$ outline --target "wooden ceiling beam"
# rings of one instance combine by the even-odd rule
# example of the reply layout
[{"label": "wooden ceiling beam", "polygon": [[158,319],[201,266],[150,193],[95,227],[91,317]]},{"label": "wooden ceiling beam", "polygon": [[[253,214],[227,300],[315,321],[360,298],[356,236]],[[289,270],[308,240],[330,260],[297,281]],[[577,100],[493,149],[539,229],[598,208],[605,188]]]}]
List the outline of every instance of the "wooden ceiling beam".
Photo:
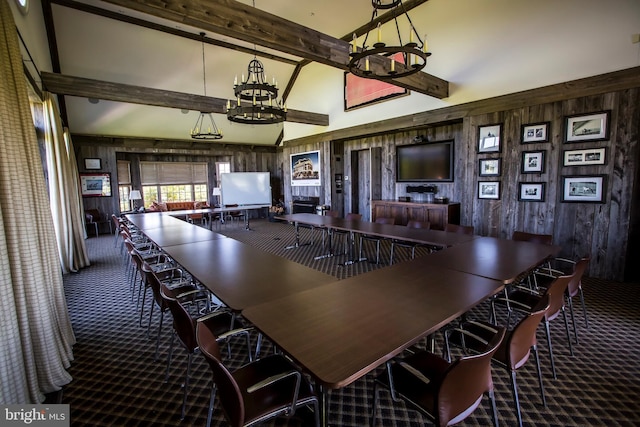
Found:
[{"label": "wooden ceiling beam", "polygon": [[[349,60],[349,42],[335,38],[234,0],[184,0],[168,1],[146,0],[105,0],[106,2],[168,20],[269,48],[347,71]],[[420,71],[412,75],[390,81],[390,83],[417,92],[441,99],[449,96],[449,85],[447,81]],[[381,58],[371,58],[371,69],[375,71],[383,68],[388,64]],[[396,66],[399,71],[404,65],[397,63]]]},{"label": "wooden ceiling beam", "polygon": [[[227,99],[177,92],[110,82],[52,73],[42,72],[42,80],[45,90],[60,95],[64,95],[100,99],[112,101],[179,109],[183,109],[221,114],[226,114]],[[287,113],[287,121],[292,122],[324,126],[329,124],[328,115],[289,109]]]}]

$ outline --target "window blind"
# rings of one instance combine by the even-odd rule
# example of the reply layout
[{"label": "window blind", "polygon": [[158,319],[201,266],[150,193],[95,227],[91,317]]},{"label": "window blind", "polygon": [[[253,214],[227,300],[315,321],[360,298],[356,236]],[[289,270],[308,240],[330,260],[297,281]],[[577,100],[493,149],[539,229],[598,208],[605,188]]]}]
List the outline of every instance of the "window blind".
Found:
[{"label": "window blind", "polygon": [[140,162],[141,174],[141,179],[142,185],[167,185],[197,183],[207,183],[207,163],[167,162]]},{"label": "window blind", "polygon": [[118,184],[122,185],[126,185],[131,184],[130,163],[131,162],[120,160],[117,163],[117,171],[118,177],[117,175]]}]

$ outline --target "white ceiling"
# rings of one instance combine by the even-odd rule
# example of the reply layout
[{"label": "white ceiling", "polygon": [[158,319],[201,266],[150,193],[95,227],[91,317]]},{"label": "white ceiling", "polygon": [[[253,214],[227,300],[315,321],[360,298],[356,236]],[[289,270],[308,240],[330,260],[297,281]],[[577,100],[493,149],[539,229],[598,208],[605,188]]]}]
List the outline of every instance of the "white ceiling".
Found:
[{"label": "white ceiling", "polygon": [[[640,0],[567,0],[560,2],[552,0],[431,0],[410,12],[415,26],[428,35],[430,49],[433,54],[425,71],[450,82],[450,98],[440,100],[416,93],[406,97],[345,113],[343,107],[343,71],[314,63],[303,69],[288,100],[289,108],[330,115],[330,125],[326,127],[289,123],[265,126],[231,124],[224,115],[214,115],[216,122],[225,135],[224,142],[273,145],[284,126],[285,141],[302,136],[538,87],[640,65],[640,44],[632,44],[632,34],[640,33]],[[199,42],[82,12],[53,4],[53,15],[62,74],[201,95],[203,94],[202,47]],[[199,114],[195,110],[184,114],[180,110],[104,101],[94,105],[84,98],[66,96],[70,132],[80,134],[179,139],[186,139]],[[338,38],[368,22],[371,16],[371,2],[367,0],[326,0],[318,1],[256,0],[256,7]],[[207,95],[233,99],[233,78],[245,73],[251,55],[205,44]],[[197,34],[200,30],[151,17],[95,0],[81,0],[82,2]],[[262,58],[269,80],[275,76],[283,89],[291,77],[295,66]],[[211,34],[206,36],[249,47],[246,43]],[[390,22],[382,30],[389,35],[393,32]],[[290,59],[301,60],[282,53],[270,52]]]}]

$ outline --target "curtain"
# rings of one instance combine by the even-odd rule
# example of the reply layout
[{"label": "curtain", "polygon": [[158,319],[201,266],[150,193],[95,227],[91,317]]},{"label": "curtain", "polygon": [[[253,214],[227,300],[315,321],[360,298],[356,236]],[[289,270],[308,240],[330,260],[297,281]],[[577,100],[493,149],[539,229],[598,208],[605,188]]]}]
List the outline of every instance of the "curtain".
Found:
[{"label": "curtain", "polygon": [[56,391],[72,380],[66,369],[72,361],[72,347],[75,342],[64,294],[61,271],[40,155],[30,109],[15,23],[7,0],[0,0],[0,296],[0,403],[35,403],[44,401],[44,393]]},{"label": "curtain", "polygon": [[44,92],[44,107],[45,135],[49,184],[49,195],[54,227],[61,265],[63,273],[76,272],[81,268],[90,265],[84,241],[86,234],[76,159],[68,131],[62,127],[59,111],[56,103],[50,93]]}]

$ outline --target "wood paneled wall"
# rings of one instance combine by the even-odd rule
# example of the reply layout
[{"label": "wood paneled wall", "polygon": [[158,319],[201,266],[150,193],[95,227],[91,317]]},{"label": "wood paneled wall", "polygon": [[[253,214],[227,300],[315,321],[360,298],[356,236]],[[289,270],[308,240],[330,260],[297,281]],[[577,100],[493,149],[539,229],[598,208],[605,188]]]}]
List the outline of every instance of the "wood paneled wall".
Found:
[{"label": "wood paneled wall", "polygon": [[[635,177],[638,172],[638,123],[640,96],[638,88],[604,94],[465,117],[461,122],[410,131],[344,141],[344,158],[350,158],[352,152],[377,147],[382,148],[382,199],[395,199],[406,194],[406,183],[395,183],[395,146],[412,143],[414,136],[421,135],[432,141],[455,139],[455,182],[437,184],[439,194],[461,204],[461,224],[474,226],[477,235],[510,238],[515,230],[553,235],[555,243],[562,246],[562,255],[573,259],[587,253],[593,255],[588,275],[615,280],[623,280],[625,267]],[[610,111],[610,137],[607,141],[574,143],[564,143],[564,133],[566,116]],[[562,203],[562,175],[588,175],[603,174],[607,177],[605,203]],[[563,167],[563,150],[606,147],[606,165]],[[477,153],[478,126],[501,123],[503,127],[501,153]],[[522,125],[550,121],[550,142],[522,144]],[[545,149],[545,168],[542,174],[521,174],[522,152]],[[545,203],[518,201],[519,182],[544,182],[546,190]],[[502,158],[502,172],[499,178],[479,178],[479,158]],[[500,200],[478,200],[478,180],[495,180],[501,183]],[[345,206],[350,206],[350,181],[345,181]],[[343,173],[348,176],[353,172],[347,161]]]}]

